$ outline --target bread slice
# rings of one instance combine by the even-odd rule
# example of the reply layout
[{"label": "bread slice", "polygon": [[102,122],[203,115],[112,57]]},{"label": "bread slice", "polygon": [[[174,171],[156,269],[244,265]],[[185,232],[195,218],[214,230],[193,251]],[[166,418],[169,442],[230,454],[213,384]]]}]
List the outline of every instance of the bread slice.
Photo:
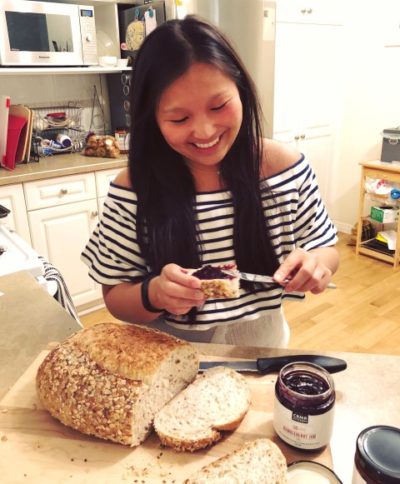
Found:
[{"label": "bread slice", "polygon": [[230,430],[237,428],[247,412],[250,405],[250,390],[244,377],[230,368],[219,366],[210,369],[198,376],[196,380],[159,411],[154,420],[154,427],[163,445],[171,447],[178,451],[195,451],[208,446],[218,441],[222,436],[221,431]]},{"label": "bread slice", "polygon": [[248,442],[237,450],[219,459],[204,467],[189,477],[184,484],[282,484],[287,483],[287,465],[285,457],[277,445],[267,438],[263,438]]},{"label": "bread slice", "polygon": [[228,264],[224,265],[206,265],[196,270],[194,270],[190,273],[201,280],[201,289],[205,297],[208,299],[238,298],[240,294],[239,291],[239,277],[235,275],[231,275],[224,272],[225,271],[233,271],[237,268],[235,264]]},{"label": "bread slice", "polygon": [[154,416],[167,402],[184,388],[196,377],[198,369],[198,354],[193,345],[157,330],[130,324],[103,323],[77,333],[49,353],[39,368],[36,381],[38,395],[43,405],[52,415],[64,424],[81,432],[131,446],[135,446],[141,443],[151,431]]}]

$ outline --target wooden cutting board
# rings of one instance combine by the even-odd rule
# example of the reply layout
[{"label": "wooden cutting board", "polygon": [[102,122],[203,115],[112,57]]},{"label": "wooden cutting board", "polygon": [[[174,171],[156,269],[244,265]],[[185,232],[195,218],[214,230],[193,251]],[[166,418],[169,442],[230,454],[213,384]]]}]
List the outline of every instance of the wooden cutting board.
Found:
[{"label": "wooden cutting board", "polygon": [[332,460],[329,447],[320,452],[299,452],[288,447],[275,436],[272,424],[272,412],[276,375],[254,376],[246,376],[252,391],[252,403],[249,411],[236,432],[226,434],[223,440],[208,449],[194,453],[178,453],[161,447],[157,437],[153,434],[139,447],[131,448],[87,436],[68,428],[53,418],[43,408],[36,397],[35,380],[37,369],[48,352],[43,351],[10,390],[0,403],[0,472],[2,482],[13,483],[87,483],[106,484],[122,482],[141,483],[180,483],[197,469],[236,449],[245,441],[263,437],[269,437],[278,444],[287,459],[288,463],[298,460],[313,460],[324,464],[332,468]]}]

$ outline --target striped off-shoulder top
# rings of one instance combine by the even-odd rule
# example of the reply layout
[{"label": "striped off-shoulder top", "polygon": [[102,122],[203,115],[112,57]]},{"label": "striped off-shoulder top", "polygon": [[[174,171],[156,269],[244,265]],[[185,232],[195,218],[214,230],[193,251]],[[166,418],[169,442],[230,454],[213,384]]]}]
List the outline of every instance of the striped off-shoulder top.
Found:
[{"label": "striped off-shoulder top", "polygon": [[[328,215],[320,196],[315,174],[303,155],[300,160],[285,170],[259,183],[268,183],[269,190],[263,199],[265,218],[269,227],[272,244],[281,263],[289,253],[298,247],[308,250],[321,247],[334,245],[337,239],[336,230]],[[89,266],[89,275],[100,284],[115,285],[123,282],[138,281],[152,271],[142,256],[136,237],[136,194],[130,189],[111,183],[100,220],[82,254],[82,261]],[[230,191],[221,190],[216,192],[200,193],[196,196],[193,209],[198,222],[198,237],[200,241],[200,257],[203,264],[219,264],[234,261],[233,240],[233,206]],[[255,319],[264,314],[280,308],[284,297],[288,296],[282,288],[261,286],[250,289],[241,288],[239,298],[223,300],[208,300],[202,309],[198,311],[195,324],[188,325],[185,318],[167,313],[163,314],[166,322],[174,326],[203,329],[219,324],[227,324],[245,320]]]}]

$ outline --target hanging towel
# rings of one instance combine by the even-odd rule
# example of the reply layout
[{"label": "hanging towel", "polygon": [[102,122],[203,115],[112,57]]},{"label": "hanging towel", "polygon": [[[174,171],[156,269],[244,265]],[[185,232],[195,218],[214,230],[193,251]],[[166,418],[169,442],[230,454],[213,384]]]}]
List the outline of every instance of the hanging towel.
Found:
[{"label": "hanging towel", "polygon": [[49,262],[43,257],[39,256],[44,268],[44,278],[48,281],[54,281],[57,286],[57,290],[54,297],[69,314],[83,327],[78,315],[71,296],[65,281],[58,269],[57,269]]}]

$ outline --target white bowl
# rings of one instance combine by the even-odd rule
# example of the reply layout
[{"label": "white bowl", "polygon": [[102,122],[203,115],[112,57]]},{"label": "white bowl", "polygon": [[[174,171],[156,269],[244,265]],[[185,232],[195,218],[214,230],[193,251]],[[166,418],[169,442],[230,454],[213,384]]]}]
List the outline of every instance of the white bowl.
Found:
[{"label": "white bowl", "polygon": [[99,58],[99,62],[100,66],[107,67],[114,67],[118,64],[117,63],[118,60],[116,56],[100,56]]},{"label": "white bowl", "polygon": [[128,59],[126,58],[122,58],[117,60],[117,66],[118,68],[122,68],[122,69],[127,67],[128,65]]}]

